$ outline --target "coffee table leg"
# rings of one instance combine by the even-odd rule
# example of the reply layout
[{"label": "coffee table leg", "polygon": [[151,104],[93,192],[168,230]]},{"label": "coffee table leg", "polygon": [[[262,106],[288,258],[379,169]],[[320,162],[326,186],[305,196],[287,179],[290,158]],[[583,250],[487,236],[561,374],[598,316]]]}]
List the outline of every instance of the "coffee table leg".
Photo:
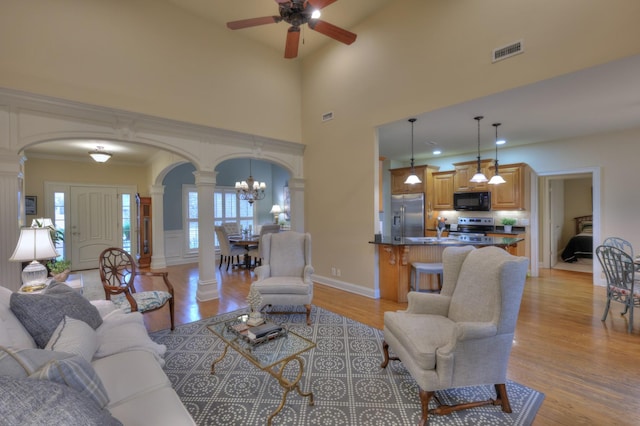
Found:
[{"label": "coffee table leg", "polygon": [[[304,393],[300,388],[299,383],[303,374],[304,364],[303,360],[297,356],[290,359],[283,361],[279,370],[277,371],[269,370],[270,374],[277,379],[284,391],[281,403],[273,413],[269,416],[267,425],[271,426],[272,419],[281,411],[285,404],[288,393],[292,390],[295,389],[301,397],[309,397],[309,405],[313,407],[314,403],[313,392]],[[283,377],[283,373],[288,363],[294,361],[298,361],[298,373],[293,381],[288,380],[287,378]]]},{"label": "coffee table leg", "polygon": [[215,369],[214,371],[215,364],[222,360],[225,356],[229,347],[229,344],[226,344],[222,354],[217,359],[212,362],[211,369],[211,373],[212,375],[215,374]]}]

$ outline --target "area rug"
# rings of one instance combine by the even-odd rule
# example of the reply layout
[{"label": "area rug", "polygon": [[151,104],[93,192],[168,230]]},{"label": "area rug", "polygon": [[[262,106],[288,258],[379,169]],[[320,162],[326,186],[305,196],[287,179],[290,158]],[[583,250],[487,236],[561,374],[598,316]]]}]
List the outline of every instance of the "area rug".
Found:
[{"label": "area rug", "polygon": [[[304,314],[273,315],[270,319],[315,342],[317,346],[303,354],[305,369],[301,384],[302,392],[313,391],[315,406],[308,405],[308,400],[293,392],[289,393],[284,408],[273,420],[272,425],[320,425],[324,426],[355,425],[363,426],[418,425],[421,414],[417,385],[399,361],[391,361],[385,370],[381,368],[383,335],[381,331],[317,307],[313,307],[312,326],[306,326]],[[282,390],[275,378],[260,370],[230,347],[223,360],[216,364],[216,374],[210,375],[210,364],[223,353],[225,344],[207,329],[207,325],[222,320],[236,318],[240,310],[176,327],[174,331],[167,330],[151,333],[152,340],[167,346],[165,371],[184,404],[198,425],[265,425],[267,417],[280,405]],[[429,415],[429,425],[527,425],[531,424],[544,398],[544,394],[509,380],[507,387],[513,414],[504,413],[499,406],[485,406],[457,412],[445,416]],[[436,392],[443,403],[495,398],[494,386],[481,386]]]}]

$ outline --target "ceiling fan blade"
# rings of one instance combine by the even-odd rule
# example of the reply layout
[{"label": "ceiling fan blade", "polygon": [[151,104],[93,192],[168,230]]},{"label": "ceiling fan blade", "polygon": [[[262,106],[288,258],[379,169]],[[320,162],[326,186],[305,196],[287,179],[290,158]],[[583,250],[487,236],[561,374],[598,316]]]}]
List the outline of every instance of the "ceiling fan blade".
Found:
[{"label": "ceiling fan blade", "polygon": [[292,26],[288,30],[285,49],[285,53],[284,58],[293,58],[297,57],[299,44],[300,32],[300,28]]},{"label": "ceiling fan blade", "polygon": [[308,24],[310,28],[325,35],[345,44],[349,45],[353,43],[356,39],[357,35],[349,31],[343,29],[327,22],[317,19],[312,19]]},{"label": "ceiling fan blade", "polygon": [[233,30],[241,29],[251,27],[268,24],[277,23],[283,19],[279,16],[264,16],[266,17],[253,18],[235,21],[228,22],[227,27]]},{"label": "ceiling fan blade", "polygon": [[319,10],[333,3],[338,0],[307,0],[308,3],[315,8]]}]

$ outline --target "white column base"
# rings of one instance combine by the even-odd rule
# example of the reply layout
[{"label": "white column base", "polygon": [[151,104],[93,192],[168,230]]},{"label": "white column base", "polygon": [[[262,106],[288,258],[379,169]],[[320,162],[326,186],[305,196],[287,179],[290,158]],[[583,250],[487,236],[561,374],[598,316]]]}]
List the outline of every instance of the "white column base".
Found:
[{"label": "white column base", "polygon": [[198,280],[198,288],[196,294],[196,300],[200,302],[205,301],[217,299],[219,298],[219,293],[217,283],[215,279],[211,281],[206,281]]}]

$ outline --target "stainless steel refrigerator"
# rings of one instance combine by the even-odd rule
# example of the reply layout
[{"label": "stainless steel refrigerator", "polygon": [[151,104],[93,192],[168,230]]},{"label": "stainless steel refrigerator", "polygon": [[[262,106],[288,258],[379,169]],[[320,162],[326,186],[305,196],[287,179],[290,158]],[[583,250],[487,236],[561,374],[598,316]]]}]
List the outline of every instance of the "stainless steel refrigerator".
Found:
[{"label": "stainless steel refrigerator", "polygon": [[391,234],[394,241],[398,241],[404,237],[424,237],[424,193],[414,194],[392,195],[391,206]]}]

